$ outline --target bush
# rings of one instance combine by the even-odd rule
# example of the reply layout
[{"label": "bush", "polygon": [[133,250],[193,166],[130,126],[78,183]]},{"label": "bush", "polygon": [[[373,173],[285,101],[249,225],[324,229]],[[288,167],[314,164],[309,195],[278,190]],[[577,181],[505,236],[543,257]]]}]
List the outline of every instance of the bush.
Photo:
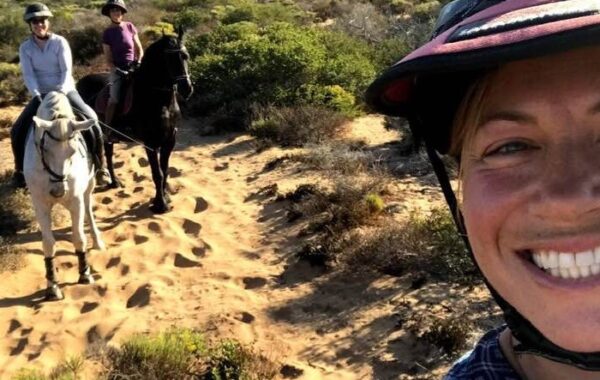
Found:
[{"label": "bush", "polygon": [[69,42],[73,55],[74,62],[81,65],[84,64],[89,64],[91,60],[99,55],[103,53],[102,46],[102,33],[93,27],[87,27],[83,29],[76,29],[65,33],[65,37]]},{"label": "bush", "polygon": [[17,372],[17,374],[11,379],[16,380],[77,380],[81,378],[81,373],[83,370],[85,363],[84,359],[78,355],[65,360],[57,366],[47,375],[38,370],[28,369],[23,369]]},{"label": "bush", "polygon": [[22,79],[21,76],[19,65],[15,64],[0,62],[0,106],[5,106],[20,103],[26,101],[28,98],[28,94]]},{"label": "bush", "polygon": [[0,236],[0,273],[7,271],[12,272],[16,271],[24,266],[24,258],[25,252],[23,249],[17,248],[12,240]]},{"label": "bush", "polygon": [[20,43],[25,39],[28,34],[27,25],[23,22],[21,9],[14,9],[13,7],[3,9],[0,17],[0,61],[11,62],[17,57]]},{"label": "bush", "polygon": [[127,378],[154,379],[175,379],[192,378],[212,380],[245,379],[272,379],[277,374],[278,366],[261,355],[233,340],[225,340],[211,346],[200,333],[187,329],[174,329],[156,336],[136,335],[122,344],[120,348],[110,348],[107,353],[107,378],[114,380]]},{"label": "bush", "polygon": [[308,143],[319,143],[328,140],[337,134],[347,120],[344,116],[336,112],[323,108],[308,106],[298,106],[281,108],[273,107],[268,107],[257,110],[249,130],[253,136],[279,144],[283,146],[301,146]]},{"label": "bush", "polygon": [[345,175],[354,174],[364,171],[374,166],[375,158],[372,154],[363,150],[354,148],[348,144],[331,142],[326,144],[312,145],[307,146],[308,150],[304,155],[296,157],[295,160],[305,163],[312,169],[323,170],[329,170],[338,172]]},{"label": "bush", "polygon": [[471,323],[465,317],[458,317],[460,318],[437,319],[432,322],[427,331],[423,333],[422,338],[440,348],[447,354],[451,354],[465,347],[470,333],[473,327]]},{"label": "bush", "polygon": [[308,14],[292,2],[280,1],[278,0],[270,2],[261,3],[249,0],[238,0],[234,1],[228,1],[228,5],[218,5],[213,8],[211,12],[214,18],[224,25],[247,21],[255,23],[262,26],[267,26],[277,22],[284,22],[292,24],[304,24],[309,19]]},{"label": "bush", "polygon": [[247,21],[217,27],[213,32],[193,39],[188,43],[190,50],[198,54],[191,62],[190,69],[198,94],[196,108],[202,112],[213,112],[227,104],[243,102],[247,104],[256,103],[263,105],[287,106],[299,104],[313,104],[327,107],[351,114],[358,109],[354,96],[362,98],[362,92],[376,73],[370,61],[371,50],[367,45],[336,33],[282,23],[276,23],[263,28]]}]

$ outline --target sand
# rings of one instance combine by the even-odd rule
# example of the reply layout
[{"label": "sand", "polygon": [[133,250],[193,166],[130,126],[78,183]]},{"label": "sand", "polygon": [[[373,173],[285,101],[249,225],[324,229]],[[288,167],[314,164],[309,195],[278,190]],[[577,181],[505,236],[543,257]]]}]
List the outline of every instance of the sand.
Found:
[{"label": "sand", "polygon": [[[4,272],[0,293],[0,379],[9,378],[19,368],[27,367],[47,370],[69,356],[82,354],[104,343],[117,344],[133,334],[163,331],[171,326],[197,328],[212,337],[233,338],[251,345],[273,359],[301,370],[301,379],[378,379],[397,378],[413,369],[419,346],[398,324],[397,309],[413,296],[405,280],[389,276],[369,278],[324,274],[322,270],[296,260],[294,253],[303,243],[296,236],[297,226],[285,223],[284,205],[272,202],[258,190],[276,182],[280,189],[293,189],[296,184],[316,181],[315,174],[290,169],[264,173],[263,166],[284,153],[275,147],[257,155],[252,138],[244,135],[200,136],[196,133],[197,120],[186,120],[179,132],[177,145],[171,161],[170,181],[173,210],[163,215],[153,215],[147,207],[154,190],[145,154],[140,147],[121,144],[115,148],[117,172],[126,188],[95,193],[95,215],[108,249],[102,252],[91,250],[89,259],[98,279],[95,285],[77,285],[77,260],[71,244],[68,221],[54,228],[58,242],[55,262],[65,299],[59,302],[41,302],[45,285],[43,257],[39,232],[19,234],[18,243],[27,251],[25,267],[13,273]],[[427,307],[427,296],[434,300],[449,292],[449,302],[464,302],[462,291],[431,285],[414,307]],[[361,120],[358,130],[375,123],[382,130],[376,143],[394,138],[396,132],[384,132],[379,118]],[[12,167],[8,139],[0,141],[1,169]],[[403,187],[422,195],[422,186],[406,183]],[[363,131],[357,135],[366,139],[374,135]]]}]

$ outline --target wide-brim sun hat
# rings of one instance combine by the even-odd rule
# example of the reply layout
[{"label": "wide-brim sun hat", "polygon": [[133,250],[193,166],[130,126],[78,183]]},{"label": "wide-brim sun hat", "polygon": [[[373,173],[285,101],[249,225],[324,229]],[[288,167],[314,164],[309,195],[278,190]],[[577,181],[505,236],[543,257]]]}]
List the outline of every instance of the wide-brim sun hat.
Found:
[{"label": "wide-brim sun hat", "polygon": [[122,0],[108,0],[103,6],[101,10],[101,14],[105,16],[109,17],[109,15],[110,9],[115,7],[121,9],[123,14],[127,13],[127,8],[125,2]]},{"label": "wide-brim sun hat", "polygon": [[432,39],[387,70],[370,85],[366,93],[366,102],[377,112],[393,116],[400,116],[417,121],[417,126],[411,126],[414,131],[431,144],[439,153],[447,153],[449,148],[450,130],[455,113],[468,87],[480,73],[510,61],[536,57],[600,43],[600,0],[457,0],[448,4],[443,8]]}]

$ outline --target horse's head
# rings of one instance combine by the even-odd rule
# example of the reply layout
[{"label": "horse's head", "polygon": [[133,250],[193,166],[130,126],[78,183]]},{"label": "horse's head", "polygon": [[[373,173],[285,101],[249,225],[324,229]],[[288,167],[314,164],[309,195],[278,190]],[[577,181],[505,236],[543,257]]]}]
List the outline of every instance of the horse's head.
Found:
[{"label": "horse's head", "polygon": [[52,196],[56,198],[63,197],[68,189],[67,177],[71,174],[74,158],[77,152],[78,146],[78,142],[76,139],[77,131],[81,131],[89,128],[96,122],[93,120],[77,121],[73,119],[64,117],[59,117],[53,120],[47,120],[34,116],[35,134],[35,141],[38,148],[43,167],[47,171],[50,176],[50,186],[49,191]]},{"label": "horse's head", "polygon": [[180,95],[186,99],[190,97],[193,91],[193,88],[188,69],[189,54],[183,42],[183,29],[179,26],[177,36],[163,35],[163,37],[147,48],[142,65],[148,67],[153,66],[152,69],[157,73],[166,72],[168,76],[165,81],[168,86],[177,85],[177,90]]}]

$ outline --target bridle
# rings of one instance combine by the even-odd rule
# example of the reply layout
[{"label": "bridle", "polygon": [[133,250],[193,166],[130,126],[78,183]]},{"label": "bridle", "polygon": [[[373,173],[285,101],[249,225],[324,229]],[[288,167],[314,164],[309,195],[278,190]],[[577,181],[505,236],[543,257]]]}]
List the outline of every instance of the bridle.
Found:
[{"label": "bridle", "polygon": [[[176,76],[170,77],[173,83],[172,87],[168,88],[164,87],[156,88],[165,91],[177,91],[177,82],[180,80],[185,79],[189,82],[191,82],[189,73],[184,70],[184,74]],[[163,50],[164,54],[176,54],[180,55],[183,54],[189,56],[186,49],[181,47],[176,48],[171,48]],[[169,67],[168,60],[167,62],[167,67]],[[183,57],[182,60],[186,60]]]},{"label": "bridle", "polygon": [[69,141],[76,138],[81,135],[77,131],[72,134],[66,139],[59,139],[54,136],[48,131],[44,130],[38,146],[41,160],[44,169],[50,176],[50,183],[57,183],[66,182],[68,174],[58,174],[50,167],[45,158],[44,153],[45,140],[46,136],[55,141],[60,142],[64,142]]}]

